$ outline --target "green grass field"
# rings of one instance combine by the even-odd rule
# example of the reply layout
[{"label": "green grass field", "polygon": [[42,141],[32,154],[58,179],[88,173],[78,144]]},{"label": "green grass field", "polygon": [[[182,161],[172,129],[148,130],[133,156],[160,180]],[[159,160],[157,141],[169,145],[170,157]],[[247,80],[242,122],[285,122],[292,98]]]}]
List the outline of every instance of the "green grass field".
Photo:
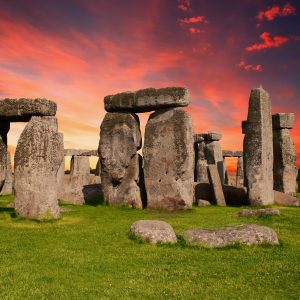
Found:
[{"label": "green grass field", "polygon": [[[94,206],[90,205],[80,206],[62,205],[67,210],[59,221],[41,223],[33,221],[23,220],[15,216],[13,209],[6,206],[14,197],[0,197],[0,299],[296,299],[300,299],[299,274],[300,252],[300,227],[299,208],[280,207],[281,216],[264,217],[238,218],[236,214],[239,208],[225,207],[195,207],[192,211],[174,213],[143,211],[109,207],[102,205]],[[253,223],[269,226],[276,230],[280,240],[280,246],[235,246],[222,249],[205,249],[188,247],[181,243],[173,246],[155,246],[129,239],[129,228],[133,222],[141,219],[156,219],[168,221],[178,234],[187,229],[198,227],[213,227],[245,223]]]}]

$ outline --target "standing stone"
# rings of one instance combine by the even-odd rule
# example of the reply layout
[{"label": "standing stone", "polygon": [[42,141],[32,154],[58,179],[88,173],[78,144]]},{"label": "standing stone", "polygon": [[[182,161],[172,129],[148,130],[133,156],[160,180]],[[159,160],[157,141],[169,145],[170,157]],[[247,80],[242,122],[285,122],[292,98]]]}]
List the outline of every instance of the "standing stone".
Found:
[{"label": "standing stone", "polygon": [[[61,163],[61,164],[57,173],[57,177],[58,195],[58,199],[63,199],[64,182],[65,170],[65,159],[64,157]],[[60,134],[60,137],[63,141],[63,135],[62,133],[58,133]]]},{"label": "standing stone", "polygon": [[3,195],[9,195],[13,193],[13,179],[12,172],[11,161],[11,157],[9,152],[7,152],[7,157],[6,172],[6,176],[4,184],[0,194]]},{"label": "standing stone", "polygon": [[209,133],[205,135],[205,145],[206,143],[205,152],[205,156],[207,160],[208,165],[213,164],[217,166],[218,171],[221,181],[222,184],[224,184],[225,178],[224,166],[223,155],[222,149],[219,141],[222,137],[221,133],[217,132],[209,132]]},{"label": "standing stone", "polygon": [[214,202],[215,204],[223,206],[226,206],[226,204],[222,186],[222,182],[221,184],[219,173],[216,165],[208,165],[208,170],[209,178],[213,196]]},{"label": "standing stone", "polygon": [[99,149],[99,155],[101,159],[101,182],[105,201],[110,204],[115,205],[123,205],[136,208],[142,208],[142,204],[141,193],[139,185],[139,160],[137,150],[141,148],[141,135],[139,125],[139,119],[135,114],[126,112],[120,113],[107,113],[101,125]]},{"label": "standing stone", "polygon": [[175,108],[171,109],[166,109],[158,110],[151,114],[146,126],[145,133],[145,139],[143,151],[144,161],[144,173],[147,198],[148,208],[159,208],[171,210],[180,209],[188,209],[192,207],[194,192],[193,184],[194,180],[194,144],[192,120],[189,114],[180,108]]},{"label": "standing stone", "polygon": [[291,114],[279,114],[273,115],[273,138],[274,160],[274,190],[288,194],[293,195],[297,192],[297,174],[298,172],[296,164],[297,156],[295,146],[292,138],[290,135],[290,128],[292,128],[294,124],[294,114],[290,113]]},{"label": "standing stone", "polygon": [[243,161],[243,157],[238,157],[237,171],[236,180],[236,185],[237,187],[241,187],[244,186],[244,172]]},{"label": "standing stone", "polygon": [[260,87],[251,91],[247,121],[243,123],[243,130],[245,134],[243,146],[244,164],[244,169],[245,179],[248,190],[248,199],[251,205],[269,205],[274,203],[273,180],[273,152],[272,129],[271,102],[268,93]]},{"label": "standing stone", "polygon": [[[195,143],[196,157],[196,176],[195,181],[198,182],[203,183],[207,183],[209,182],[208,178],[207,167],[207,161],[205,155],[205,150],[206,144],[205,146],[204,138],[197,137],[197,142]],[[198,136],[196,134],[194,137],[195,140],[195,136]]]},{"label": "standing stone", "polygon": [[64,156],[63,142],[62,137],[57,130],[57,119],[54,117],[39,117],[33,116],[23,131],[19,139],[15,155],[15,199],[14,203],[16,212],[23,217],[42,220],[56,218],[60,217],[60,210],[58,205],[57,188],[57,173]]},{"label": "standing stone", "polygon": [[4,120],[0,120],[0,192],[2,189],[5,181],[7,170],[7,134],[9,130],[10,126],[10,124],[9,122]]}]

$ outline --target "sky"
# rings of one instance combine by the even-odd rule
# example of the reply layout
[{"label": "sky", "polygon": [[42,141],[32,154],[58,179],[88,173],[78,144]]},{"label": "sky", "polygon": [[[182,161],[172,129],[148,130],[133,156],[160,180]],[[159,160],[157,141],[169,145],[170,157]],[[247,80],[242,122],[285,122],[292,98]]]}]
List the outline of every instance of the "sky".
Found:
[{"label": "sky", "polygon": [[[195,133],[199,133],[214,130],[222,132],[223,136],[221,142],[223,149],[242,150],[243,136],[241,130],[241,121],[247,118],[248,101],[251,88],[262,86],[271,96],[273,113],[284,112],[294,112],[296,116],[295,127],[291,131],[297,150],[297,163],[300,168],[300,1],[242,0],[109,0],[9,0],[0,0],[0,98],[47,98],[59,104],[57,114],[60,131],[64,133],[65,148],[97,149],[99,141],[99,128],[105,114],[103,99],[105,95],[149,87],[184,86],[190,90],[191,102],[186,109],[192,116]],[[13,123],[8,137],[9,149],[14,152],[20,133],[26,124]],[[139,114],[143,133],[149,114]],[[233,169],[236,161],[231,161],[228,167]]]}]

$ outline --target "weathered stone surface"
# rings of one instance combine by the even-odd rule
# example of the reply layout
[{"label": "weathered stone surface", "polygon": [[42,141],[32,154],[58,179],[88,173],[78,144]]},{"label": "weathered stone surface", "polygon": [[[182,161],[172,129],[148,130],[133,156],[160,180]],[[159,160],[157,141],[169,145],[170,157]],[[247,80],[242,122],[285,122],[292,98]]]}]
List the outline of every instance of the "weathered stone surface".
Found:
[{"label": "weathered stone surface", "polygon": [[292,129],[294,125],[295,121],[295,114],[293,113],[280,113],[272,115],[272,122],[273,130],[284,129]]},{"label": "weathered stone surface", "polygon": [[249,245],[256,244],[264,243],[275,244],[279,244],[276,232],[272,229],[268,227],[264,226],[260,226],[253,224],[245,224],[242,225],[214,230],[210,229],[196,229],[188,230],[183,233],[183,237],[187,244],[211,247],[224,247],[233,244],[237,243]]},{"label": "weathered stone surface", "polygon": [[7,134],[10,128],[10,124],[9,122],[4,120],[0,120],[0,191],[2,190],[5,180],[6,176],[7,166]]},{"label": "weathered stone surface", "polygon": [[222,136],[223,135],[219,132],[214,131],[210,131],[206,134],[205,135],[205,140],[208,141],[217,141],[221,140]]},{"label": "weathered stone surface", "polygon": [[159,109],[173,107],[178,107],[187,106],[189,103],[189,93],[187,89],[182,87],[169,87],[157,89],[150,88],[139,90],[135,92],[126,92],[107,96],[104,98],[105,110],[109,112],[121,111],[140,112],[148,112]]},{"label": "weathered stone surface", "polygon": [[[57,173],[57,183],[58,195],[58,199],[63,199],[64,188],[64,184],[65,166],[65,161],[64,157],[61,163],[61,164]],[[61,134],[61,138],[63,139],[63,134]]]},{"label": "weathered stone surface", "polygon": [[204,140],[203,142],[199,142],[195,144],[196,156],[196,161],[195,180],[197,182],[209,182],[208,178],[207,167],[207,161],[205,157],[205,150],[206,144],[205,146]]},{"label": "weathered stone surface", "polygon": [[65,201],[77,205],[81,205],[85,203],[84,198],[83,190],[84,186],[89,184],[90,178],[90,165],[88,156],[72,156],[70,166],[70,175],[64,178],[63,187],[62,192],[60,196]]},{"label": "weathered stone surface", "polygon": [[55,102],[45,99],[27,99],[23,98],[17,99],[10,99],[6,98],[6,99],[0,101],[0,118],[12,122],[28,122],[32,116],[55,116],[57,108],[57,106]]},{"label": "weathered stone surface", "polygon": [[243,151],[233,151],[233,157],[243,157]]},{"label": "weathered stone surface", "polygon": [[261,88],[257,88],[252,90],[250,95],[246,134],[245,134],[243,147],[244,147],[243,155],[244,157],[245,183],[248,189],[248,198],[252,206],[253,205],[268,205],[274,203],[273,182],[273,151],[272,130],[271,103],[268,93]]},{"label": "weathered stone surface", "polygon": [[98,156],[98,150],[92,150],[76,149],[65,149],[64,151],[64,155],[67,156]]},{"label": "weathered stone surface", "polygon": [[150,115],[145,132],[145,141],[143,150],[144,164],[144,172],[148,206],[150,208],[161,208],[170,210],[181,209],[188,209],[192,207],[194,192],[193,186],[194,182],[194,143],[192,121],[190,115],[180,108],[159,110]]},{"label": "weathered stone surface", "polygon": [[205,141],[204,140],[204,134],[194,134],[194,142],[197,143]]},{"label": "weathered stone surface", "polygon": [[125,113],[107,113],[101,125],[99,149],[99,155],[101,159],[101,182],[105,201],[110,204],[115,205],[124,205],[129,207],[142,208],[142,204],[141,193],[139,185],[139,159],[137,151],[141,146],[141,136],[138,117],[135,114],[123,112]]},{"label": "weathered stone surface", "polygon": [[241,206],[248,205],[247,193],[247,189],[244,187],[238,187],[227,185],[223,185],[223,190],[226,202],[226,205],[231,206]]},{"label": "weathered stone surface", "polygon": [[224,195],[222,187],[222,185],[216,165],[208,165],[208,170],[210,185],[211,185],[214,202],[215,204],[225,206],[226,204]]},{"label": "weathered stone surface", "polygon": [[208,165],[209,165],[213,164],[217,166],[218,171],[221,181],[222,185],[223,184],[225,179],[224,176],[225,176],[224,169],[223,153],[221,147],[220,142],[218,141],[208,141],[204,143],[206,144],[205,151],[205,155]]},{"label": "weathered stone surface", "polygon": [[99,158],[97,162],[95,172],[95,176],[101,176],[101,159]]},{"label": "weathered stone surface", "polygon": [[239,187],[243,186],[244,184],[244,167],[243,158],[242,156],[238,158],[237,172],[236,177],[236,186]]},{"label": "weathered stone surface", "polygon": [[294,143],[292,138],[290,135],[289,129],[281,129],[279,130],[273,130],[273,139],[274,161],[273,171],[274,175],[274,190],[276,190],[287,194],[294,195],[297,190],[297,180],[298,170],[296,165],[297,155]]},{"label": "weathered stone surface", "polygon": [[209,206],[212,204],[210,202],[206,200],[201,199],[199,200],[198,201],[198,206]]},{"label": "weathered stone surface", "polygon": [[10,154],[11,153],[7,152],[7,157],[6,172],[6,176],[4,184],[0,194],[3,195],[9,195],[13,193],[13,180],[11,164],[11,159]]},{"label": "weathered stone surface", "polygon": [[238,212],[238,216],[243,217],[254,216],[271,215],[280,215],[280,211],[278,209],[272,208],[264,208],[262,209],[244,209]]},{"label": "weathered stone surface", "polygon": [[288,206],[300,206],[300,199],[287,194],[281,193],[283,192],[274,191],[274,194],[275,204],[279,205]]},{"label": "weathered stone surface", "polygon": [[14,176],[15,182],[14,186],[15,192],[15,198],[14,202],[16,212],[23,217],[34,219],[43,219],[58,218],[60,214],[58,203],[57,186],[57,173],[64,157],[62,136],[57,132],[57,121],[55,117],[39,117],[33,116],[23,131],[19,139],[15,155],[15,171]]},{"label": "weathered stone surface", "polygon": [[223,157],[233,157],[233,151],[231,150],[223,150],[222,153]]},{"label": "weathered stone surface", "polygon": [[167,223],[162,221],[150,220],[143,220],[133,223],[131,227],[131,231],[135,236],[152,244],[163,243],[176,243],[177,241],[176,235],[171,225]]},{"label": "weathered stone surface", "polygon": [[196,204],[199,200],[206,200],[210,202],[213,202],[214,198],[213,197],[211,186],[209,183],[195,183],[195,188],[194,186],[195,192],[195,200]]}]

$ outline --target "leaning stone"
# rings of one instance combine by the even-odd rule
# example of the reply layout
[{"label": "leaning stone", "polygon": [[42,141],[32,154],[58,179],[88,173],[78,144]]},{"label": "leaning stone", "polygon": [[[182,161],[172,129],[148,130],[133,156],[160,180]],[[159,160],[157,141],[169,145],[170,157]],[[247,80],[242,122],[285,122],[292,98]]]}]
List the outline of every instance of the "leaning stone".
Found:
[{"label": "leaning stone", "polygon": [[159,110],[151,114],[146,126],[145,135],[145,141],[143,150],[144,164],[144,173],[148,207],[151,208],[160,208],[169,210],[182,209],[188,209],[192,208],[194,189],[193,191],[194,177],[194,144],[192,120],[189,114],[180,108]]},{"label": "leaning stone", "polygon": [[238,212],[238,216],[243,217],[255,216],[270,215],[280,215],[280,211],[278,209],[272,208],[264,208],[262,209],[244,209]]},{"label": "leaning stone", "polygon": [[295,119],[295,114],[293,113],[280,113],[272,115],[272,122],[273,130],[284,129],[291,129],[294,127]]},{"label": "leaning stone", "polygon": [[274,194],[275,204],[285,206],[300,206],[300,199],[287,194],[276,191],[274,191]]},{"label": "leaning stone", "polygon": [[297,192],[297,179],[298,171],[296,163],[297,159],[297,155],[295,146],[292,138],[290,134],[290,130],[285,128],[286,129],[273,130],[273,139],[274,161],[273,169],[274,179],[274,190],[288,194],[293,195]]},{"label": "leaning stone", "polygon": [[11,159],[10,154],[11,153],[7,152],[7,157],[6,172],[6,176],[4,184],[0,194],[3,195],[9,195],[13,193],[13,178],[12,174]]},{"label": "leaning stone", "polygon": [[208,165],[208,171],[210,183],[212,190],[213,197],[214,201],[215,204],[223,206],[226,206],[225,198],[224,195],[221,182],[217,168],[217,166],[215,165]]},{"label": "leaning stone", "polygon": [[266,243],[275,245],[279,243],[276,232],[272,229],[265,226],[261,226],[253,224],[244,224],[237,226],[214,230],[210,229],[194,229],[185,231],[182,235],[187,244],[192,245],[205,246],[210,248],[219,247],[223,247],[231,245],[238,243],[239,244],[251,245],[256,244]]},{"label": "leaning stone", "polygon": [[67,156],[98,156],[98,150],[91,150],[75,149],[65,149],[64,151],[64,155]]},{"label": "leaning stone", "polygon": [[14,172],[15,182],[14,186],[15,192],[15,198],[14,202],[16,211],[20,216],[32,219],[47,219],[58,218],[60,214],[60,210],[58,205],[57,188],[57,173],[63,159],[63,140],[57,130],[57,119],[54,117],[39,117],[33,116],[23,131],[19,139],[15,155],[15,174]]},{"label": "leaning stone", "polygon": [[131,233],[132,231],[133,235],[152,244],[163,243],[176,243],[177,241],[176,235],[171,225],[167,223],[162,221],[150,220],[142,220],[136,222],[132,224],[131,229]]},{"label": "leaning stone", "polygon": [[251,90],[247,122],[247,130],[244,139],[244,149],[243,153],[244,157],[245,182],[248,189],[248,198],[252,206],[253,205],[269,205],[274,203],[273,182],[273,153],[271,104],[269,96],[267,92],[261,88]]},{"label": "leaning stone", "polygon": [[39,99],[41,98],[33,99],[27,99],[23,98],[17,99],[10,99],[6,98],[0,102],[0,118],[12,122],[28,122],[32,116],[55,116],[57,108],[57,106],[55,102],[45,99]]},{"label": "leaning stone", "polygon": [[105,110],[109,112],[123,111],[138,112],[149,112],[155,110],[164,108],[177,107],[181,107],[189,105],[189,93],[187,89],[182,87],[168,87],[159,89],[149,88],[145,89],[134,92],[126,92],[107,96],[104,98]]},{"label": "leaning stone", "polygon": [[210,202],[206,200],[201,199],[199,200],[198,201],[198,206],[209,206],[212,204]]},{"label": "leaning stone", "polygon": [[123,205],[136,208],[142,208],[142,204],[141,193],[139,185],[139,158],[137,152],[141,147],[141,136],[138,117],[134,114],[126,112],[121,113],[107,113],[101,125],[99,149],[99,155],[101,159],[101,179],[103,192],[105,201],[112,205]]},{"label": "leaning stone", "polygon": [[225,174],[224,169],[224,165],[223,154],[221,146],[219,141],[208,141],[204,143],[206,144],[205,151],[205,155],[208,165],[212,165],[213,164],[217,166],[218,171],[221,181],[222,185],[224,183],[225,177],[224,179]]}]

